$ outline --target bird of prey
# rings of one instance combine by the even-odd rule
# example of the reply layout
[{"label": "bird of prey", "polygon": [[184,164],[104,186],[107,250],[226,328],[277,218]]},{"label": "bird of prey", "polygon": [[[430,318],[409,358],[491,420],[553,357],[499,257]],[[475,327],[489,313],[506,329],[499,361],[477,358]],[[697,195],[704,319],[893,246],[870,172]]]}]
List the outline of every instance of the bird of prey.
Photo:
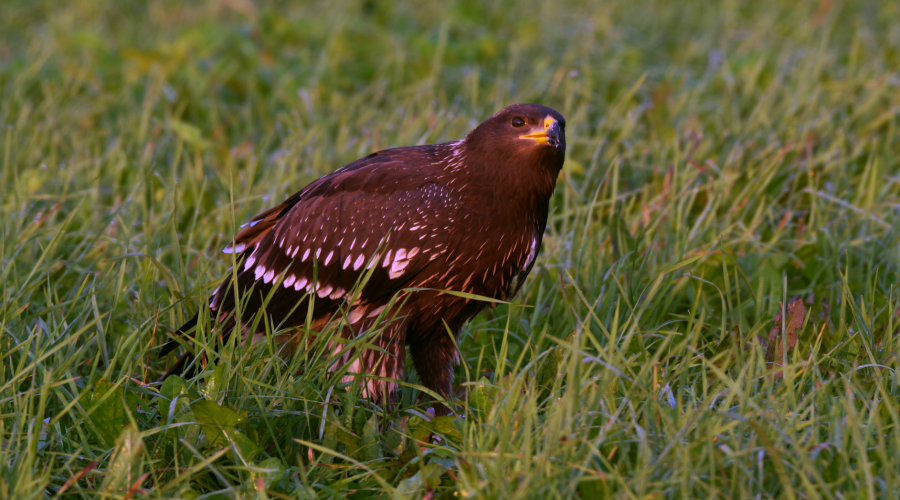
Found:
[{"label": "bird of prey", "polygon": [[[236,267],[208,300],[209,316],[227,336],[235,327],[235,286],[241,297],[241,335],[245,338],[261,337],[261,331],[248,331],[251,316],[262,309],[281,330],[304,326],[311,312],[313,329],[334,320],[344,322],[337,335],[350,340],[375,327],[390,302],[399,309],[371,345],[377,348],[354,354],[337,340],[328,344],[338,360],[331,369],[347,364],[348,380],[367,375],[362,396],[381,401],[396,399],[396,384],[383,379],[399,379],[403,373],[407,347],[422,385],[450,399],[455,364],[459,362],[455,339],[464,323],[488,305],[471,294],[507,301],[514,296],[534,264],[547,223],[550,200],[565,159],[565,118],[555,110],[536,104],[518,104],[506,107],[476,127],[462,140],[441,144],[403,147],[375,152],[314,181],[273,208],[264,211],[247,222],[224,251],[236,254]],[[168,373],[180,372],[192,358],[186,353]],[[368,279],[353,297],[349,293],[365,274]],[[179,345],[172,339],[160,352],[164,356]],[[196,324],[196,316],[175,334],[184,334]],[[448,414],[446,406],[436,405],[436,414]],[[291,342],[291,335],[278,337],[284,342]]]}]

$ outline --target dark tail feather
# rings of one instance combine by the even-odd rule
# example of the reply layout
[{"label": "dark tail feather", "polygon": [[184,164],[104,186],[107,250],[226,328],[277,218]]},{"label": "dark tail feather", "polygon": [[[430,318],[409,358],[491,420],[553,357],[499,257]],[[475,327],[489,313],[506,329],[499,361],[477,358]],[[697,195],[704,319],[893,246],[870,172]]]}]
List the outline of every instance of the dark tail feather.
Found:
[{"label": "dark tail feather", "polygon": [[[198,314],[196,314],[178,329],[174,334],[175,337],[182,336],[197,325],[198,318]],[[176,340],[172,339],[162,345],[162,346],[158,354],[158,358],[162,358],[166,356],[177,348],[179,344]]]},{"label": "dark tail feather", "polygon": [[[188,351],[180,356],[176,363],[160,378],[160,383],[170,376],[174,374],[180,375],[184,373],[186,368],[193,359],[193,355]],[[172,339],[162,345],[157,358],[163,358],[173,351],[179,346],[179,341]],[[198,320],[198,316],[196,313],[192,318],[179,328],[174,334],[177,337],[182,336],[196,326]]]}]

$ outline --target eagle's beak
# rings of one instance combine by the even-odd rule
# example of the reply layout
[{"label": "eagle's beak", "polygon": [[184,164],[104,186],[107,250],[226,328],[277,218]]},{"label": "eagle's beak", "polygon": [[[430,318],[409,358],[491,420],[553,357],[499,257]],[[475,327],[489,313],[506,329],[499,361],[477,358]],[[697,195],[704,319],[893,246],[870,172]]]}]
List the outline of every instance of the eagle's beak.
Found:
[{"label": "eagle's beak", "polygon": [[537,143],[548,144],[557,147],[560,141],[560,129],[558,121],[548,115],[543,121],[543,126],[542,130],[537,131],[524,135],[520,135],[519,138],[535,140]]}]

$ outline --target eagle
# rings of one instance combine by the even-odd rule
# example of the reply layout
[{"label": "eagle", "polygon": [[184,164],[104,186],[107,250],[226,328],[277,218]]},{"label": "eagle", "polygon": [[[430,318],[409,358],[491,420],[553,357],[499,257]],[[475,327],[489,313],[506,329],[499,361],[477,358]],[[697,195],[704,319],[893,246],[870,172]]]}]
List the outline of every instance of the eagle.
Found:
[{"label": "eagle", "polygon": [[[407,348],[422,385],[450,401],[457,355],[457,339],[462,326],[490,303],[472,296],[508,301],[515,295],[533,266],[548,222],[549,204],[566,155],[565,118],[555,110],[538,104],[517,104],[504,108],[474,128],[464,139],[441,144],[400,147],[372,153],[312,182],[276,206],[257,215],[244,225],[223,252],[235,254],[235,266],[208,300],[209,317],[227,337],[237,328],[245,341],[262,337],[263,331],[248,331],[252,324],[246,320],[262,310],[282,332],[306,326],[309,315],[314,330],[335,321],[343,322],[333,335],[343,337],[328,343],[335,357],[331,370],[347,365],[345,381],[366,376],[361,395],[376,401],[396,402],[397,382],[403,375]],[[362,353],[343,348],[347,342],[378,327],[383,329]],[[166,374],[181,373],[193,358],[186,352]],[[196,316],[175,332],[175,336],[187,334],[199,321]],[[180,345],[172,338],[159,352],[163,357]],[[281,343],[296,342],[299,334],[277,336]],[[398,310],[391,313],[392,321],[384,322],[384,312],[394,304]],[[436,404],[433,411],[440,415],[450,413],[446,405]],[[237,290],[241,312],[240,327],[235,317]]]}]

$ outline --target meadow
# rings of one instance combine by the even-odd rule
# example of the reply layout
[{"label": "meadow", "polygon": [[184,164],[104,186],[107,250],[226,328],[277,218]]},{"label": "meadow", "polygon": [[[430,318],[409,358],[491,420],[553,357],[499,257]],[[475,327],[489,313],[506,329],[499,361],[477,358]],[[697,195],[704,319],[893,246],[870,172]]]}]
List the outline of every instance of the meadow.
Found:
[{"label": "meadow", "polygon": [[[6,0],[0,11],[0,499],[59,498],[302,498],[900,499],[900,130],[900,3],[891,0],[737,1],[664,0],[443,2],[345,0],[305,2]],[[567,117],[568,150],[538,262],[517,298],[477,316],[460,337],[459,415],[432,419],[413,370],[402,380],[400,406],[385,409],[358,397],[360,387],[326,371],[328,356],[308,351],[284,361],[271,340],[217,350],[197,344],[209,361],[198,373],[157,382],[175,358],[155,354],[170,332],[197,311],[232,263],[220,250],[247,219],[322,175],[378,149],[459,139],[480,121],[515,101],[553,106]]]}]

